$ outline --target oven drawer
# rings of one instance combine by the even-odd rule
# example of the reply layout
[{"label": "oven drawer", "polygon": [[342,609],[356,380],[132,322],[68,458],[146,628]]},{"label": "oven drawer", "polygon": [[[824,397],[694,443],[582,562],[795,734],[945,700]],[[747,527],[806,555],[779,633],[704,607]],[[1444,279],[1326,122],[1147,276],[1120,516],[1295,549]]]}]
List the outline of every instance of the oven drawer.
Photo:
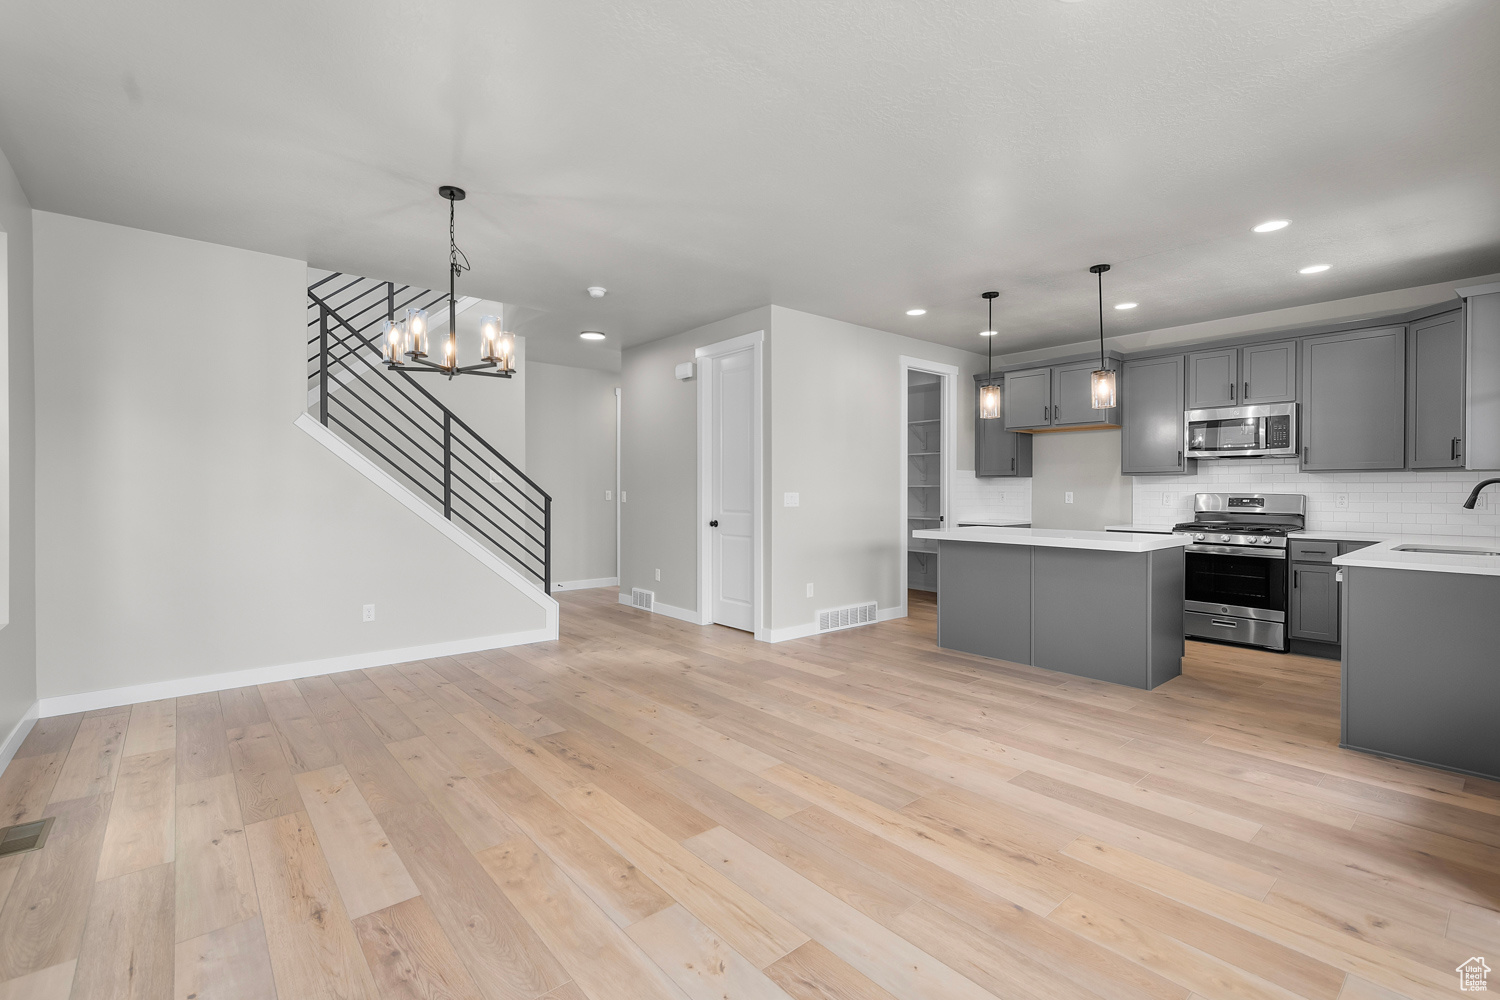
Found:
[{"label": "oven drawer", "polygon": [[1184,633],[1189,637],[1205,638],[1282,651],[1286,648],[1284,623],[1242,618],[1234,616],[1214,615],[1191,611],[1184,611]]},{"label": "oven drawer", "polygon": [[1292,561],[1303,562],[1314,562],[1331,563],[1334,557],[1339,554],[1339,543],[1335,541],[1317,541],[1293,538],[1289,540],[1290,557]]}]

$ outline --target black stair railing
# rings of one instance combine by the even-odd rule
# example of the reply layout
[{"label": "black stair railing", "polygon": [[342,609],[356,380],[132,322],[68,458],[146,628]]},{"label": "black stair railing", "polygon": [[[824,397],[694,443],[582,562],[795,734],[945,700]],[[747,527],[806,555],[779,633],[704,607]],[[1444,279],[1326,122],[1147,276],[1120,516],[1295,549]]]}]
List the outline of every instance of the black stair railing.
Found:
[{"label": "black stair railing", "polygon": [[550,593],[551,498],[544,490],[409,374],[385,368],[377,341],[379,325],[390,315],[403,315],[406,308],[437,308],[447,299],[447,293],[333,273],[309,285],[309,390],[319,421],[412,486],[422,498],[540,584],[544,593]]}]

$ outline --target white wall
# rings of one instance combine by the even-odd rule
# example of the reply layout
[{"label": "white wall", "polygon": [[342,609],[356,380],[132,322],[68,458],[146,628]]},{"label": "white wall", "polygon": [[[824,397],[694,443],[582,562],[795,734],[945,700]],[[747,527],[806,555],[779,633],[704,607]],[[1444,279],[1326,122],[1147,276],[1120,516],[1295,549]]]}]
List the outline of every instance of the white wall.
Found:
[{"label": "white wall", "polygon": [[[771,339],[772,308],[767,306],[682,333],[622,351],[622,487],[629,497],[621,507],[621,592],[627,594],[633,586],[654,590],[658,604],[697,613],[697,382],[679,382],[674,375],[675,365],[694,360],[694,349],[758,331],[766,332],[765,363],[774,355]],[[763,405],[763,417],[769,427],[770,405]],[[661,570],[661,581],[655,580],[654,570]],[[770,551],[769,531],[764,544]]]},{"label": "white wall", "polygon": [[[305,408],[305,263],[38,211],[35,220],[37,447],[37,677],[43,698],[537,629],[545,625],[543,611],[292,425]],[[376,622],[361,623],[361,606],[376,604]]]},{"label": "white wall", "polygon": [[532,362],[527,367],[529,383],[526,399],[525,430],[528,475],[552,496],[553,583],[616,578],[616,501],[605,501],[605,491],[615,492],[616,389],[621,376],[611,372]]},{"label": "white wall", "polygon": [[[900,404],[907,391],[899,362],[902,355],[960,368],[956,414],[958,468],[973,470],[973,376],[986,364],[983,356],[777,306],[772,308],[772,359],[768,373],[771,419],[769,479],[771,527],[769,628],[793,628],[813,623],[818,610],[874,600],[882,610],[899,607],[904,603],[900,572],[906,557],[906,524],[901,518],[901,473],[905,456]],[[800,506],[788,509],[779,502],[786,491],[800,493]],[[814,597],[806,597],[806,583],[814,583]]]},{"label": "white wall", "polygon": [[6,738],[37,701],[35,610],[35,426],[33,374],[33,231],[31,207],[7,160],[0,154],[0,238],[4,243],[4,280],[0,282],[0,322],[4,346],[0,353],[0,390],[6,395],[0,414],[0,527],[4,534],[4,563],[0,570],[6,592],[0,630],[0,756],[7,752]]},{"label": "white wall", "polygon": [[[1031,523],[1038,528],[1102,530],[1105,525],[1127,523],[1131,514],[1131,479],[1121,475],[1120,432],[1117,428],[1093,430],[1033,434],[1033,476],[1031,490]],[[1067,492],[1073,492],[1073,504],[1066,503]]]}]

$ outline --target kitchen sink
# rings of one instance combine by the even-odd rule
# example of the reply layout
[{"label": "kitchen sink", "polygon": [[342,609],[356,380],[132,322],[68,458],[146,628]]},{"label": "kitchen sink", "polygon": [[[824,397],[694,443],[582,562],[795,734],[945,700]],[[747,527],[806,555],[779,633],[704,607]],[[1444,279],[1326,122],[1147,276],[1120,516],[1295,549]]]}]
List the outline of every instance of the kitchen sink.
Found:
[{"label": "kitchen sink", "polygon": [[1412,544],[1396,545],[1392,551],[1435,554],[1483,556],[1489,557],[1500,556],[1500,551],[1470,546],[1436,546]]}]

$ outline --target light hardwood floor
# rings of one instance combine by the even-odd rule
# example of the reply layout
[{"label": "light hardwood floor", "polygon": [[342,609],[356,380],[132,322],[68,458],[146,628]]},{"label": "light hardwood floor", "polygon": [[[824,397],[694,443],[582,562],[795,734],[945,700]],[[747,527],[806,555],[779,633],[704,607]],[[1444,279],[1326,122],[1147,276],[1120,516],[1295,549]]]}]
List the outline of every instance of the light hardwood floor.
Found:
[{"label": "light hardwood floor", "polygon": [[726,628],[700,628],[617,605],[612,590],[565,594],[562,641],[42,720],[0,780],[0,824],[58,816],[45,850],[0,862],[0,1000],[72,998],[509,1000],[961,998],[1449,998],[1458,995],[1455,967],[1472,955],[1500,956],[1500,785],[1339,750],[1337,664],[1191,643],[1183,676],[1150,693],[937,650],[934,605],[914,594],[911,618],[770,647]]}]

